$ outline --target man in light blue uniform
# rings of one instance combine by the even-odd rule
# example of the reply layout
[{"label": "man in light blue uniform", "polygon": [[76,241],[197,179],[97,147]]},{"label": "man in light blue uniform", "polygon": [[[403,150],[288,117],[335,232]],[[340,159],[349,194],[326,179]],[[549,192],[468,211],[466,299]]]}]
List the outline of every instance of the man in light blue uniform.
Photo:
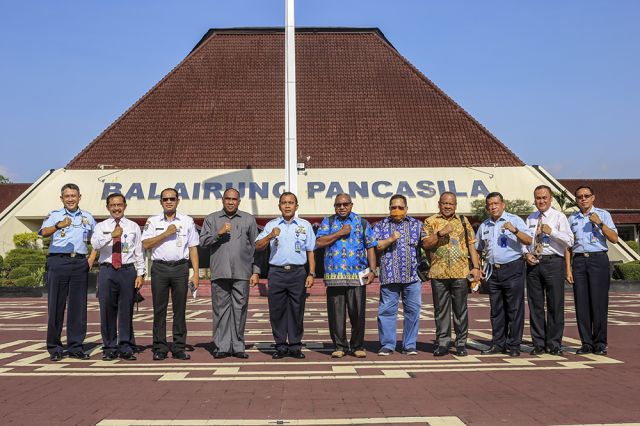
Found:
[{"label": "man in light blue uniform", "polygon": [[87,246],[96,225],[94,218],[90,213],[80,209],[79,204],[81,197],[79,187],[71,182],[62,186],[60,198],[64,207],[50,212],[38,232],[43,238],[51,237],[47,261],[48,308],[47,347],[51,361],[60,361],[63,356],[63,348],[61,338],[64,316],[68,297],[67,332],[67,347],[69,356],[79,359],[89,359],[89,355],[83,352],[83,342],[86,336],[87,318],[87,301],[88,273],[91,262],[87,260],[88,250]]},{"label": "man in light blue uniform", "polygon": [[572,249],[573,261],[569,255],[565,256],[567,279],[573,285],[577,324],[582,344],[576,353],[581,354],[594,353],[600,355],[607,355],[607,334],[608,294],[610,282],[608,251],[607,241],[616,244],[618,240],[617,230],[610,215],[607,211],[594,207],[595,196],[592,189],[587,186],[579,186],[574,193],[580,210],[569,217],[569,224],[575,238]]},{"label": "man in light blue uniform", "polygon": [[[299,359],[306,358],[301,350],[303,331],[303,323],[306,289],[313,286],[315,275],[315,264],[314,251],[316,238],[311,225],[308,221],[295,216],[298,206],[297,196],[290,192],[284,192],[279,198],[279,206],[282,216],[268,222],[263,230],[256,238],[256,251],[264,250],[269,244],[270,250],[268,280],[269,288],[268,297],[270,320],[276,348],[273,358],[280,359],[287,355]],[[304,267],[308,261],[309,271]]]},{"label": "man in light blue uniform", "polygon": [[532,241],[532,233],[521,218],[505,211],[505,205],[503,197],[500,193],[494,192],[487,195],[486,200],[486,208],[490,215],[479,227],[476,238],[476,247],[484,259],[490,266],[491,275],[487,278],[490,294],[492,337],[492,345],[488,350],[482,351],[483,355],[502,353],[507,353],[513,357],[519,356],[524,326],[524,276],[525,264],[522,255],[522,244],[529,245]]}]

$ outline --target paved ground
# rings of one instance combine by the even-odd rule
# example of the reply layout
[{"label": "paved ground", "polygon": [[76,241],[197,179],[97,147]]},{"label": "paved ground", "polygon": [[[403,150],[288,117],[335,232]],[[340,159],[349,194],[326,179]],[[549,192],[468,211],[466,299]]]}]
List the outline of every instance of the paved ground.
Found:
[{"label": "paved ground", "polygon": [[[211,301],[205,297],[189,301],[189,342],[195,346],[191,362],[153,361],[148,347],[135,362],[101,362],[97,301],[89,301],[89,331],[86,342],[92,361],[63,360],[59,363],[50,363],[43,342],[46,326],[46,299],[0,299],[0,416],[2,424],[97,424],[106,425],[137,424],[258,424],[400,424],[459,425],[530,424],[557,425],[632,423],[640,418],[640,294],[612,293],[610,313],[610,357],[572,354],[578,343],[573,309],[567,309],[566,339],[567,351],[564,356],[523,356],[513,359],[503,356],[480,356],[478,349],[490,340],[487,295],[473,295],[470,299],[471,337],[474,341],[469,357],[459,358],[452,355],[437,360],[431,355],[434,326],[430,295],[426,294],[421,323],[419,355],[411,358],[397,353],[387,358],[377,357],[376,297],[372,294],[368,302],[367,341],[368,357],[362,361],[351,357],[338,361],[331,360],[324,299],[316,289],[308,301],[305,319],[306,360],[273,360],[266,297],[252,296],[247,331],[249,359],[240,363],[236,359],[214,360],[209,352],[211,336]],[[151,302],[145,301],[136,315],[135,326],[138,344],[149,345],[152,319]],[[567,293],[567,307],[574,303]]]}]

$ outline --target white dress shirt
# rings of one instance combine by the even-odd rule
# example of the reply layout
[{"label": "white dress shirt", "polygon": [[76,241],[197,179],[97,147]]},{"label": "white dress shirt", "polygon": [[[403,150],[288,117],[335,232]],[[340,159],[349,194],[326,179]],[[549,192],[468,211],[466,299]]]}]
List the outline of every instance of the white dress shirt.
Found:
[{"label": "white dress shirt", "polygon": [[143,241],[157,236],[163,233],[171,224],[175,225],[177,229],[176,233],[163,240],[162,243],[151,249],[152,255],[152,260],[173,261],[178,261],[184,259],[189,259],[189,248],[199,245],[199,237],[193,219],[189,216],[177,213],[172,221],[166,221],[164,214],[150,217],[145,224],[142,236]]},{"label": "white dress shirt", "polygon": [[530,253],[535,254],[536,236],[536,231],[538,227],[538,223],[542,213],[542,224],[546,224],[550,226],[552,231],[549,235],[549,246],[543,247],[541,255],[558,255],[564,257],[565,249],[572,246],[574,241],[574,236],[569,225],[567,217],[561,212],[553,208],[549,208],[546,212],[537,211],[529,215],[526,220],[526,224],[534,237],[532,242],[529,246],[525,246],[525,253]]},{"label": "white dress shirt", "polygon": [[[141,232],[138,224],[124,217],[120,221],[120,225],[123,231],[121,237],[122,250],[121,251],[121,262],[123,265],[128,264],[134,264],[138,275],[141,276],[145,274],[145,270],[144,251],[142,245]],[[111,234],[114,230],[116,225],[115,221],[111,216],[96,225],[95,230],[91,238],[92,247],[99,252],[99,263],[112,263],[113,238]]]}]

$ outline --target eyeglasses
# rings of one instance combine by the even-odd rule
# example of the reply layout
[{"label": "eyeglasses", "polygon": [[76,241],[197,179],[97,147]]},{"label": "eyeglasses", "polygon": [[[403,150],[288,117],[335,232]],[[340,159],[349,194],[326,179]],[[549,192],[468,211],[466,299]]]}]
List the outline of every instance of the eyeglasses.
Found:
[{"label": "eyeglasses", "polygon": [[582,195],[577,195],[576,198],[579,199],[587,199],[593,196],[593,194],[580,194]]},{"label": "eyeglasses", "polygon": [[350,202],[347,202],[343,203],[334,203],[334,207],[337,208],[344,207],[348,207],[353,204]]},{"label": "eyeglasses", "polygon": [[121,203],[116,203],[118,204],[109,204],[108,207],[111,208],[120,208],[124,207],[125,204]]},{"label": "eyeglasses", "polygon": [[177,200],[177,198],[175,197],[166,197],[161,199],[163,203],[164,202],[172,202]]},{"label": "eyeglasses", "polygon": [[406,207],[404,206],[389,206],[390,210],[405,210]]}]

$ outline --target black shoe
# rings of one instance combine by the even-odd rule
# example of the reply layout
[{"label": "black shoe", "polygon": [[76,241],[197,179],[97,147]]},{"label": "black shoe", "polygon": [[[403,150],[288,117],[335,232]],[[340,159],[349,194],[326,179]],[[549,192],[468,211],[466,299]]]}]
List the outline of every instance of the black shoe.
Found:
[{"label": "black shoe", "polygon": [[52,361],[57,362],[62,360],[63,356],[61,352],[55,352],[51,354],[50,355],[50,361]]},{"label": "black shoe", "polygon": [[433,353],[433,356],[438,357],[444,356],[448,354],[449,354],[449,350],[447,346],[437,346]]},{"label": "black shoe", "polygon": [[124,360],[134,361],[138,359],[137,358],[132,352],[123,352],[125,353],[120,353],[120,358]]},{"label": "black shoe", "polygon": [[272,358],[273,359],[281,359],[287,356],[288,352],[286,351],[277,350],[273,353]]},{"label": "black shoe", "polygon": [[530,353],[532,355],[541,355],[545,353],[545,348],[540,346],[534,346],[534,347]]},{"label": "black shoe", "polygon": [[167,353],[163,352],[154,352],[153,355],[153,360],[156,361],[161,361],[166,359],[167,357]]},{"label": "black shoe", "polygon": [[103,352],[102,359],[104,361],[112,361],[117,359],[118,357],[118,356],[117,352],[105,352],[104,354]]},{"label": "black shoe", "polygon": [[219,351],[215,353],[214,356],[215,359],[221,359],[226,358],[230,356],[230,354],[226,352],[221,352]]},{"label": "black shoe", "polygon": [[456,348],[456,356],[467,356],[468,354],[468,352],[465,346],[459,346],[457,347]]},{"label": "black shoe", "polygon": [[556,347],[549,349],[549,354],[557,356],[562,356],[563,354],[563,350],[562,352],[561,348]]},{"label": "black shoe", "polygon": [[597,355],[607,355],[607,347],[604,345],[597,345],[593,353]]},{"label": "black shoe", "polygon": [[293,358],[299,359],[303,359],[307,357],[305,355],[300,349],[293,351],[290,352],[290,356]]},{"label": "black shoe", "polygon": [[588,354],[594,352],[593,348],[591,345],[587,344],[583,344],[576,352],[576,354]]},{"label": "black shoe", "polygon": [[73,358],[81,360],[89,360],[90,358],[91,357],[87,354],[81,351],[77,351],[79,352],[69,352],[68,356],[71,358]]},{"label": "black shoe", "polygon": [[183,351],[179,351],[181,352],[172,353],[172,358],[180,360],[188,360],[192,357],[190,355]]},{"label": "black shoe", "polygon": [[520,350],[515,348],[513,348],[508,351],[508,355],[511,357],[519,357],[520,355]]},{"label": "black shoe", "polygon": [[491,355],[496,354],[505,353],[504,349],[498,346],[494,345],[492,345],[489,349],[481,351],[481,355]]},{"label": "black shoe", "polygon": [[233,357],[241,359],[248,359],[249,357],[249,355],[245,352],[234,352],[232,355]]}]

